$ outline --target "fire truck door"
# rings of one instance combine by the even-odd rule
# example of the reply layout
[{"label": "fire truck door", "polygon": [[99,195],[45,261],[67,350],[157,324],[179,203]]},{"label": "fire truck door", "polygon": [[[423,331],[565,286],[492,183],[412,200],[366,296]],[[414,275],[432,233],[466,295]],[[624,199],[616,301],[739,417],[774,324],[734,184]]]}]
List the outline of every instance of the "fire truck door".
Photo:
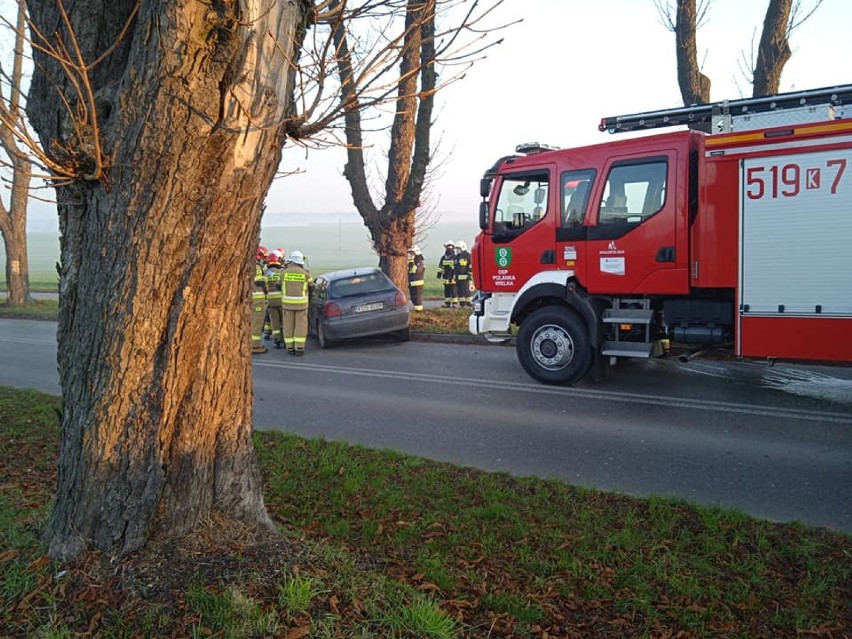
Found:
[{"label": "fire truck door", "polygon": [[584,283],[590,293],[607,294],[663,294],[684,293],[688,292],[688,229],[685,185],[679,189],[677,150],[657,152],[651,157],[611,159],[605,167],[589,212],[591,219],[587,234],[587,258]]},{"label": "fire truck door", "polygon": [[552,167],[547,166],[504,175],[498,185],[499,192],[495,194],[496,202],[492,210],[491,233],[485,236],[482,249],[482,289],[498,292],[517,292],[529,279],[542,270],[553,270],[556,264],[553,207],[550,203]]}]

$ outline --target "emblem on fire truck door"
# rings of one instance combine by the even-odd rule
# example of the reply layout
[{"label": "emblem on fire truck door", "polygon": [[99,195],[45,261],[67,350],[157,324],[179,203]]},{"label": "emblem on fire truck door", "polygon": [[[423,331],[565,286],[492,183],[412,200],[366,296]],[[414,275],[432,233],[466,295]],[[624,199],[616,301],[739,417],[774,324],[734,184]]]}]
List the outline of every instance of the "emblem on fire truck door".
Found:
[{"label": "emblem on fire truck door", "polygon": [[506,268],[511,264],[512,258],[512,249],[508,247],[499,247],[495,249],[495,260],[498,267],[502,268]]}]

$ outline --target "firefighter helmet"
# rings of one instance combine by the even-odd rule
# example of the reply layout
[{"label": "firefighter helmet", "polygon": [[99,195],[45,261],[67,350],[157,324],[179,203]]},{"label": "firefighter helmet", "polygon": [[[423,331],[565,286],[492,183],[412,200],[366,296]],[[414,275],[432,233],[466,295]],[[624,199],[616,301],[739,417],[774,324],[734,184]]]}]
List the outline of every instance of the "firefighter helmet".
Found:
[{"label": "firefighter helmet", "polygon": [[448,247],[453,248],[455,247],[455,243],[453,241],[449,240],[444,243],[444,247],[446,248]]},{"label": "firefighter helmet", "polygon": [[304,255],[299,251],[292,251],[286,261],[291,262],[304,267],[305,262]]},{"label": "firefighter helmet", "polygon": [[454,245],[462,251],[466,251],[467,250],[467,246],[465,242],[463,241],[459,241]]},{"label": "firefighter helmet", "polygon": [[268,250],[264,246],[260,245],[257,249],[256,254],[256,261],[263,261],[267,258],[268,254]]},{"label": "firefighter helmet", "polygon": [[281,257],[275,250],[269,253],[266,261],[268,266],[281,266]]},{"label": "firefighter helmet", "polygon": [[421,250],[418,245],[414,245],[410,250],[414,255],[422,255]]}]

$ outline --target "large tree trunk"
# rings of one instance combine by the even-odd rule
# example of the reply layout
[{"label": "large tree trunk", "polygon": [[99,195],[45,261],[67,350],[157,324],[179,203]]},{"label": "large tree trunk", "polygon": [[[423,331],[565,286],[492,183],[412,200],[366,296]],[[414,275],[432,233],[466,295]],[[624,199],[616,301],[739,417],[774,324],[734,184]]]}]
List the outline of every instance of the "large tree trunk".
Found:
[{"label": "large tree trunk", "polygon": [[415,227],[415,213],[412,209],[406,214],[380,214],[378,218],[367,225],[371,233],[372,242],[381,259],[381,267],[384,273],[403,291],[408,295],[408,248],[412,246]]},{"label": "large tree trunk", "polygon": [[[76,135],[60,93],[77,109],[83,103],[72,91],[71,82],[57,61],[38,51],[28,115],[55,159],[82,166],[81,176],[57,190],[61,238],[60,308],[58,360],[63,399],[61,451],[56,503],[48,527],[49,553],[67,559],[89,546],[120,553],[137,549],[150,538],[185,534],[215,512],[254,525],[271,526],[263,501],[258,467],[252,443],[252,388],[249,329],[250,284],[264,198],[279,163],[285,120],[291,105],[293,73],[309,7],[307,0],[197,2],[193,0],[80,0],[65,4],[85,62],[107,54],[89,73],[97,107]],[[59,32],[74,52],[55,2],[30,0],[31,19],[47,39]],[[99,175],[94,131],[98,131],[104,159],[103,172]],[[91,127],[96,112],[99,129]]]},{"label": "large tree trunk", "polygon": [[792,54],[789,44],[788,38],[793,0],[770,0],[768,5],[754,70],[753,85],[753,97],[759,97],[779,93],[780,79],[785,66]]}]

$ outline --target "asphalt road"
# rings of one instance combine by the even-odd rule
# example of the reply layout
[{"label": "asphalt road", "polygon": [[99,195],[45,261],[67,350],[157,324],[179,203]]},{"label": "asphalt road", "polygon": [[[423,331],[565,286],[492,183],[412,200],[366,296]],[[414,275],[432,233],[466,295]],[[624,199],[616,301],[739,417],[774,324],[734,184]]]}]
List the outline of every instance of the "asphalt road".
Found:
[{"label": "asphalt road", "polygon": [[[396,343],[376,341],[342,345],[324,352],[309,340],[307,357],[293,358],[276,349],[255,358],[255,424],[258,429],[276,429],[395,450],[489,470],[558,478],[571,483],[638,495],[656,494],[681,498],[694,503],[735,507],[759,517],[852,531],[852,367],[791,366],[695,359],[684,365],[673,359],[620,362],[604,383],[584,382],[572,388],[544,387],[532,381],[521,371],[512,348],[427,342]],[[55,324],[2,319],[0,323],[0,384],[58,392],[55,358]]]}]

